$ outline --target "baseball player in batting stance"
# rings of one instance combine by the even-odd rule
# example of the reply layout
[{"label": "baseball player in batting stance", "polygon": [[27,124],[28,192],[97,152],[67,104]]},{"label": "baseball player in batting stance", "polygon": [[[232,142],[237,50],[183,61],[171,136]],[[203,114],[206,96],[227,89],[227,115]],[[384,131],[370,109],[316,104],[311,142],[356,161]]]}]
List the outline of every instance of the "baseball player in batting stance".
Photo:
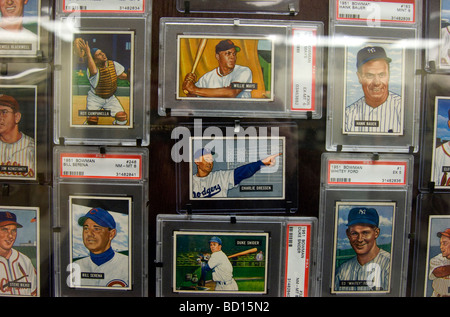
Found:
[{"label": "baseball player in batting stance", "polygon": [[210,238],[209,242],[211,253],[208,259],[202,258],[201,261],[205,261],[205,263],[202,263],[202,271],[200,280],[204,280],[205,272],[212,270],[212,278],[215,283],[215,291],[238,291],[238,286],[236,282],[233,277],[233,268],[226,254],[222,250],[222,241],[218,236],[214,236]]},{"label": "baseball player in batting stance", "polygon": [[[87,102],[87,111],[105,110],[110,111],[110,116],[114,118],[113,124],[118,125],[126,125],[128,122],[128,117],[121,104],[115,95],[117,88],[117,80],[122,79],[129,80],[128,74],[123,66],[117,62],[108,59],[105,53],[101,50],[97,48],[90,48],[88,42],[79,38],[75,40],[74,45],[79,47],[76,50],[81,57],[87,57],[87,75],[92,88],[88,91]],[[98,116],[89,116],[85,124],[93,125],[98,124]]]},{"label": "baseball player in batting stance", "polygon": [[187,91],[189,96],[226,98],[251,98],[251,90],[245,89],[233,88],[231,83],[252,83],[252,72],[250,68],[236,64],[237,58],[237,54],[241,49],[230,40],[222,40],[215,46],[215,56],[218,62],[218,67],[205,74],[197,81],[196,75],[192,73],[187,73],[182,88]]},{"label": "baseball player in batting stance", "polygon": [[37,273],[31,261],[27,256],[13,248],[12,249],[17,237],[17,229],[24,227],[17,222],[17,218],[15,214],[11,212],[6,212],[2,211],[0,214],[0,295],[37,296]]},{"label": "baseball player in batting stance", "polygon": [[[20,110],[19,104],[15,98],[11,96],[3,94],[0,94],[0,166],[24,166],[28,167],[26,172],[13,173],[14,175],[18,175],[26,177],[34,177],[35,173],[34,167],[35,157],[35,146],[34,139],[20,131],[19,130],[19,123],[22,117]],[[0,177],[6,174],[0,172]],[[6,175],[11,175],[12,174],[7,172]]]},{"label": "baseball player in batting stance", "polygon": [[402,133],[402,101],[401,96],[390,91],[389,90],[390,64],[392,60],[387,56],[385,51],[382,47],[376,46],[370,46],[360,50],[357,55],[357,76],[365,95],[345,109],[345,121],[344,132],[381,133]]},{"label": "baseball player in batting stance", "polygon": [[440,248],[441,252],[430,260],[430,268],[429,279],[433,281],[432,284],[433,292],[432,297],[450,297],[450,227],[445,230],[437,233],[437,236],[440,240]]},{"label": "baseball player in batting stance", "polygon": [[211,150],[203,148],[196,151],[194,155],[194,161],[197,167],[197,173],[192,176],[192,182],[193,198],[213,198],[227,197],[228,190],[239,184],[243,180],[252,176],[264,166],[274,166],[276,163],[276,158],[282,154],[280,153],[269,156],[262,160],[244,165],[232,170],[228,170],[212,171],[214,164],[214,159]]},{"label": "baseball player in batting stance", "polygon": [[337,268],[335,276],[335,291],[388,291],[390,278],[390,253],[378,247],[376,240],[380,234],[378,212],[373,208],[367,208],[357,207],[351,209],[348,215],[348,220],[346,233],[350,244],[357,255],[343,263]]},{"label": "baseball player in batting stance", "polygon": [[109,212],[101,208],[94,208],[78,219],[78,224],[83,227],[83,243],[89,251],[89,256],[74,262],[80,266],[81,278],[81,286],[127,287],[129,284],[129,265],[128,256],[116,252],[112,249],[111,244],[117,233],[116,226],[116,222]]}]

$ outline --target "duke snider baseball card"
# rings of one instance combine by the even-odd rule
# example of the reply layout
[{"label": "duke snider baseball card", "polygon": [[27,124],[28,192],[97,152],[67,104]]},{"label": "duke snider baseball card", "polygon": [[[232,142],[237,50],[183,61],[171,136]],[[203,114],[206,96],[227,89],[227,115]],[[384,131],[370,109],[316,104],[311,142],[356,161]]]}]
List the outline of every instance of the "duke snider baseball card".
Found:
[{"label": "duke snider baseball card", "polygon": [[0,206],[0,242],[1,246],[0,251],[0,277],[1,281],[0,296],[40,296],[40,284],[39,267],[40,263],[39,252],[40,243],[39,238],[39,208],[35,207]]},{"label": "duke snider baseball card", "polygon": [[175,231],[174,236],[173,291],[181,293],[218,293],[241,294],[245,293],[252,294],[265,294],[267,290],[268,242],[268,233],[228,232],[197,232]]},{"label": "duke snider baseball card", "polygon": [[192,137],[191,141],[190,154],[191,159],[190,168],[190,191],[192,200],[213,199],[285,199],[285,137],[222,137],[214,138]]},{"label": "duke snider baseball card", "polygon": [[74,34],[73,39],[71,101],[70,123],[72,127],[84,127],[133,128],[133,78],[132,74],[134,63],[134,32],[83,32]]},{"label": "duke snider baseball card", "polygon": [[396,203],[366,202],[337,202],[335,213],[335,228],[332,281],[331,289],[333,293],[348,293],[352,294],[369,293],[389,293],[391,280],[391,255],[393,248],[393,233]]},{"label": "duke snider baseball card", "polygon": [[37,100],[37,87],[32,85],[18,85],[10,86],[0,85],[0,179],[13,179],[36,180],[36,122]]},{"label": "duke snider baseball card", "polygon": [[88,196],[70,196],[70,258],[75,275],[70,282],[69,287],[76,288],[119,290],[131,290],[131,263],[132,259],[131,248],[131,198],[119,198]]},{"label": "duke snider baseball card", "polygon": [[273,39],[266,37],[232,37],[186,36],[178,35],[178,44],[177,99],[196,98],[215,100],[230,100],[235,99],[252,101],[273,101],[272,81],[273,69]]},{"label": "duke snider baseball card", "polygon": [[405,71],[404,62],[404,49],[388,41],[370,41],[361,46],[346,46],[345,51],[345,77],[343,109],[343,134],[378,135],[402,135],[404,123],[404,100],[403,102],[405,80],[404,75]]}]

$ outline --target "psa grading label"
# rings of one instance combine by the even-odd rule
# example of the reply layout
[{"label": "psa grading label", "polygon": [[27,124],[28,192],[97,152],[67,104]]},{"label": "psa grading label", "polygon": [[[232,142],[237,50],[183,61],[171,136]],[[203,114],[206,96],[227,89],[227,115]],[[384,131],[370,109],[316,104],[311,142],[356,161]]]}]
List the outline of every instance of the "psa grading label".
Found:
[{"label": "psa grading label", "polygon": [[63,11],[66,12],[78,11],[89,12],[131,12],[140,13],[144,12],[144,0],[92,0],[63,0]]},{"label": "psa grading label", "polygon": [[307,297],[308,293],[309,266],[310,254],[310,225],[302,225],[294,224],[288,226],[287,243],[286,264],[285,297]]},{"label": "psa grading label", "polygon": [[406,185],[407,162],[391,162],[357,161],[329,161],[328,166],[328,184],[346,184],[383,185]]},{"label": "psa grading label", "polygon": [[370,20],[390,22],[396,22],[415,23],[415,9],[414,0],[392,1],[393,0],[377,1],[343,0],[338,0],[337,3],[336,19],[339,20],[363,21]]}]

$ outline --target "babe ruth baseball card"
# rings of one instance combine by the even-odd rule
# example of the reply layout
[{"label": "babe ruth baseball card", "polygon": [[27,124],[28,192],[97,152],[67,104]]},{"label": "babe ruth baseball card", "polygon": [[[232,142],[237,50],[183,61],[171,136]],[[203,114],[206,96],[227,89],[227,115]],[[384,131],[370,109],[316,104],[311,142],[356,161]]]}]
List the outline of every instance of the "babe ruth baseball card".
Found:
[{"label": "babe ruth baseball card", "polygon": [[70,230],[70,262],[72,266],[72,275],[68,286],[72,288],[119,290],[132,290],[132,265],[131,242],[132,233],[131,222],[131,213],[132,199],[127,197],[85,196],[75,196],[69,196]]},{"label": "babe ruth baseball card", "polygon": [[0,296],[13,296],[17,297],[24,296],[40,296],[40,238],[39,229],[40,225],[39,216],[39,207],[34,207],[0,206],[0,238],[1,242],[0,255],[0,275],[1,281]]},{"label": "babe ruth baseball card", "polygon": [[434,128],[433,141],[433,153],[431,167],[431,182],[434,182],[436,188],[450,188],[450,162],[450,97],[444,97],[436,96],[435,101]]},{"label": "babe ruth baseball card", "polygon": [[234,200],[256,199],[260,200],[277,199],[285,199],[285,137],[217,137],[213,138],[201,137],[190,137],[190,173],[189,185],[192,200],[209,200],[213,199]]},{"label": "babe ruth baseball card", "polygon": [[403,99],[405,82],[404,49],[391,41],[382,41],[374,40],[365,42],[363,46],[346,45],[345,50],[345,78],[343,108],[343,134],[395,135],[402,135],[404,124],[404,103]]},{"label": "babe ruth baseball card", "polygon": [[210,295],[214,293],[243,294],[267,294],[268,251],[269,233],[233,232],[181,231],[174,231],[173,236],[174,241],[173,256],[173,291],[179,293],[204,293]]},{"label": "babe ruth baseball card", "polygon": [[389,293],[391,288],[391,254],[393,250],[393,235],[396,204],[392,202],[347,202],[337,201],[335,208],[334,248],[333,261],[333,269],[331,285],[331,293],[346,293],[351,294],[374,293]]},{"label": "babe ruth baseball card", "polygon": [[134,50],[134,31],[106,31],[102,32],[96,31],[84,31],[73,35],[72,72],[71,76],[70,127],[84,127],[133,128],[133,84]]},{"label": "babe ruth baseball card", "polygon": [[445,268],[450,266],[450,215],[429,215],[427,247],[424,295],[426,297],[450,297],[450,276]]},{"label": "babe ruth baseball card", "polygon": [[12,179],[35,180],[37,175],[36,166],[36,138],[37,86],[31,85],[0,85],[0,180]]},{"label": "babe ruth baseball card", "polygon": [[273,39],[269,37],[235,37],[188,36],[178,35],[178,44],[177,99],[190,98],[199,98],[213,100],[225,100],[229,101],[235,99],[253,101],[273,101],[274,46]]}]

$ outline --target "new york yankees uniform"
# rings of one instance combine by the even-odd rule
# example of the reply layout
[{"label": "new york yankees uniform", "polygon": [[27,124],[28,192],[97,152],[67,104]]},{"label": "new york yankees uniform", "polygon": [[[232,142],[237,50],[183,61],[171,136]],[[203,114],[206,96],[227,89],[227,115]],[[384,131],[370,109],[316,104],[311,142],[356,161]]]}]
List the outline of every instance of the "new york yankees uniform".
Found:
[{"label": "new york yankees uniform", "polygon": [[432,295],[433,297],[442,296],[450,296],[450,275],[442,278],[438,278],[433,274],[433,270],[438,267],[445,266],[450,266],[450,259],[444,257],[441,253],[434,257],[430,261],[430,268],[429,279],[433,281],[432,284],[433,291]]},{"label": "new york yankees uniform", "polygon": [[27,256],[12,248],[9,259],[0,256],[0,295],[10,295],[33,296],[37,296],[37,277],[36,270],[31,261]]},{"label": "new york yankees uniform", "polygon": [[[438,186],[449,186],[450,184],[450,143],[446,142],[435,149],[434,164],[432,179],[436,184]],[[449,167],[449,172],[443,170],[444,167]]]},{"label": "new york yankees uniform", "polygon": [[356,256],[345,262],[338,267],[335,276],[335,291],[365,291],[382,290],[386,291],[389,290],[390,272],[390,253],[380,249],[378,255],[371,261],[363,265],[358,262]]},{"label": "new york yankees uniform", "polygon": [[81,278],[81,286],[90,286],[113,287],[129,287],[129,261],[127,256],[109,249],[110,252],[113,252],[113,257],[109,259],[105,259],[106,262],[102,261],[95,263],[90,256],[78,260],[74,262],[80,266]]},{"label": "new york yankees uniform", "polygon": [[[35,161],[35,148],[34,139],[22,133],[22,137],[17,141],[13,143],[7,143],[0,141],[0,165],[3,166],[9,165],[12,166],[28,166],[28,172],[24,173],[14,174],[15,175],[19,175],[27,177],[33,177],[35,174],[35,169],[34,165]],[[9,175],[8,173],[4,173],[0,172],[0,176]]]},{"label": "new york yankees uniform", "polygon": [[216,284],[215,289],[220,291],[224,290],[233,291],[237,291],[238,287],[236,282],[233,278],[233,268],[226,254],[222,251],[218,251],[212,253],[208,261],[208,266],[212,271],[212,277]]},{"label": "new york yankees uniform", "polygon": [[[233,83],[252,83],[252,73],[249,67],[239,65],[235,65],[235,67],[232,72],[224,76],[220,74],[219,68],[214,69],[205,74],[199,79],[195,85],[200,88],[218,88],[229,87]],[[248,90],[243,90],[238,94],[236,98],[251,98],[251,90],[247,89]]]},{"label": "new york yankees uniform", "polygon": [[[345,121],[344,132],[378,133],[401,133],[403,128],[402,111],[402,105],[401,96],[389,91],[389,95],[384,103],[375,108],[368,105],[365,101],[365,97],[361,98],[349,106],[345,110]],[[363,125],[358,125],[359,123]]]}]

